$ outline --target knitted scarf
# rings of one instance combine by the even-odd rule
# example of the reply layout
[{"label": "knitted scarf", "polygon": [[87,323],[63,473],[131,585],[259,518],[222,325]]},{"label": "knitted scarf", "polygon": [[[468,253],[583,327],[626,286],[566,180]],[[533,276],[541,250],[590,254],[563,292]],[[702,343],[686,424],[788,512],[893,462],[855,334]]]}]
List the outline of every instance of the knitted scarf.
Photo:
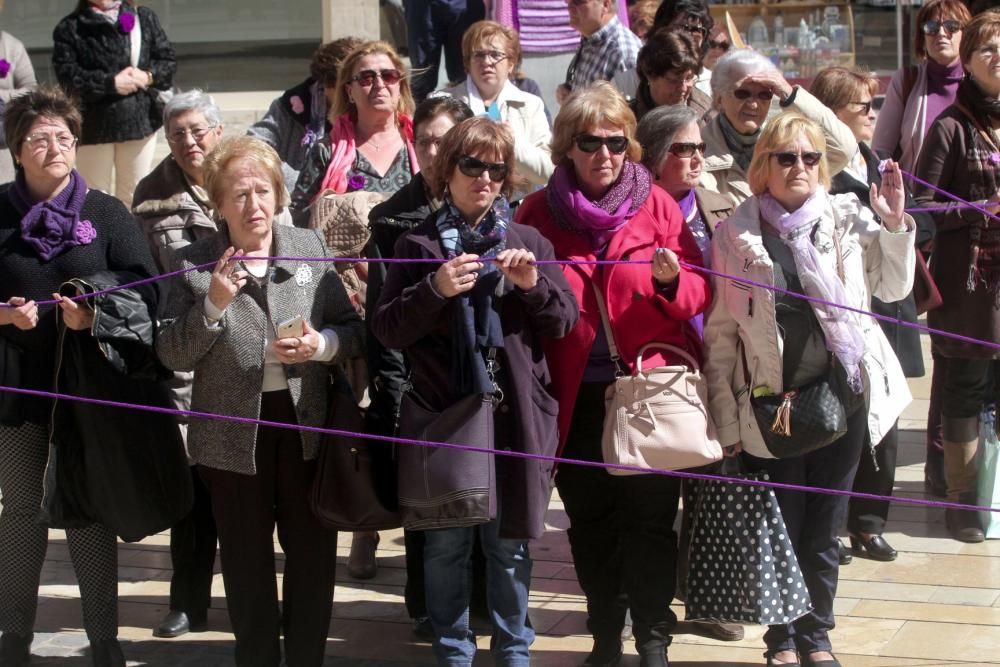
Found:
[{"label": "knitted scarf", "polygon": [[8,195],[13,206],[22,217],[20,223],[21,237],[46,263],[74,246],[89,244],[97,236],[91,221],[78,219],[84,203],[88,189],[83,177],[75,170],[71,172],[69,184],[58,194],[50,200],[35,202],[28,190],[23,170],[19,170]]}]

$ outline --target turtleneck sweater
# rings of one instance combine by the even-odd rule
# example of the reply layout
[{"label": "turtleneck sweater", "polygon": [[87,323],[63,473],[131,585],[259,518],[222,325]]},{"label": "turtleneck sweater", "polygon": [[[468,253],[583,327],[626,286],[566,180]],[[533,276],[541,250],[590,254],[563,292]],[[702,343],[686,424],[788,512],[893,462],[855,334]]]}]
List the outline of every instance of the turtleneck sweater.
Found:
[{"label": "turtleneck sweater", "polygon": [[926,125],[928,129],[941,113],[955,101],[958,87],[965,74],[960,59],[952,65],[941,65],[932,59],[927,58],[927,94]]}]

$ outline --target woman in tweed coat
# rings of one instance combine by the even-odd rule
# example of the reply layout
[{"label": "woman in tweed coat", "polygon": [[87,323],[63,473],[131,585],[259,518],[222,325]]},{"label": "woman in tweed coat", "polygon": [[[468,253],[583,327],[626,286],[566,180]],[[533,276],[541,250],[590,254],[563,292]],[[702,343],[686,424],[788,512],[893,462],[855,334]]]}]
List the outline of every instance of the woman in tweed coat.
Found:
[{"label": "woman in tweed coat", "polygon": [[[170,291],[156,348],[163,362],[174,371],[194,371],[192,408],[197,411],[310,426],[324,424],[329,364],[362,354],[363,328],[332,263],[265,259],[269,257],[323,257],[328,253],[318,232],[272,224],[276,208],[288,205],[279,156],[259,139],[240,137],[225,141],[206,159],[206,184],[213,206],[226,221],[220,234],[194,243],[177,254],[177,269],[216,262],[213,266],[187,272]],[[318,434],[223,421],[194,419],[188,428],[188,448],[210,493],[217,523],[229,613],[236,640],[236,665],[276,667],[282,662],[278,635],[284,633],[286,664],[307,667],[322,665],[331,612],[337,533],[324,529],[309,509],[308,494],[316,468]],[[275,522],[285,557],[282,616],[279,620],[273,541]],[[281,323],[302,318],[301,331],[287,332]]]}]

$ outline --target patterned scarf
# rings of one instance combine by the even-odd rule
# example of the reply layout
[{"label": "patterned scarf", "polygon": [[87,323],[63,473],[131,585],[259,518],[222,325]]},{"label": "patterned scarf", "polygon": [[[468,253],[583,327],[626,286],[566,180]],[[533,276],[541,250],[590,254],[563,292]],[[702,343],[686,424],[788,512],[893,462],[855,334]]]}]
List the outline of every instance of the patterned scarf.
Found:
[{"label": "patterned scarf", "polygon": [[[484,262],[473,289],[458,296],[458,315],[451,320],[452,341],[451,362],[452,384],[457,398],[476,393],[492,393],[496,387],[487,370],[483,354],[487,349],[503,347],[503,333],[500,320],[498,296],[502,287],[502,275],[494,262]],[[494,202],[487,214],[475,228],[470,226],[449,198],[434,215],[434,222],[440,237],[443,253],[448,260],[465,253],[477,254],[482,259],[493,258],[506,248],[506,235],[511,217],[509,202],[501,195]]]},{"label": "patterned scarf", "polygon": [[[987,95],[971,78],[967,78],[959,85],[957,101],[976,118],[976,122],[966,116],[962,116],[967,133],[972,139],[968,146],[966,164],[969,171],[968,199],[972,201],[989,200],[1000,188],[1000,137],[991,129],[992,119],[1000,119],[1000,101]],[[981,285],[993,295],[995,308],[1000,308],[1000,223],[988,218],[970,226],[970,253],[967,280],[967,290],[972,293]],[[976,123],[988,133],[994,145],[990,145],[981,135]]]},{"label": "patterned scarf", "polygon": [[611,239],[645,203],[650,193],[652,179],[648,170],[644,166],[625,159],[618,179],[598,201],[592,201],[580,189],[573,167],[568,164],[557,166],[546,189],[547,201],[557,223],[560,227],[589,237],[592,248],[596,251],[604,248]]},{"label": "patterned scarf", "polygon": [[719,113],[720,124],[727,146],[732,152],[735,162],[745,171],[747,170],[751,161],[756,144],[761,132],[760,128],[754,133],[750,135],[746,135],[739,133],[724,114]]},{"label": "patterned scarf", "polygon": [[28,191],[23,170],[19,170],[9,191],[9,198],[15,209],[22,217],[20,223],[21,237],[46,263],[74,246],[90,244],[95,235],[93,225],[87,220],[80,221],[80,215],[88,189],[83,177],[75,170],[71,172],[69,184],[51,200],[35,202]]}]

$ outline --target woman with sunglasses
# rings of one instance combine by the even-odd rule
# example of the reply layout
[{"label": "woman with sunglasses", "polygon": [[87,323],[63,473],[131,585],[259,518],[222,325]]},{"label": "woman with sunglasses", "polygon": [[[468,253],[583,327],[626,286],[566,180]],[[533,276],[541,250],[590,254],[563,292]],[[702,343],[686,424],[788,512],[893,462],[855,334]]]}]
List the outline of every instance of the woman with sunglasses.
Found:
[{"label": "woman with sunglasses", "polygon": [[[636,263],[599,267],[593,264],[563,266],[563,272],[581,306],[581,319],[566,338],[546,345],[546,354],[553,372],[553,387],[559,402],[561,455],[574,460],[603,461],[601,440],[605,410],[605,391],[618,372],[632,373],[639,348],[654,341],[683,347],[700,357],[700,345],[686,323],[704,310],[710,297],[707,280],[681,263],[701,265],[701,253],[677,206],[667,193],[653,186],[651,174],[638,162],[642,151],[634,136],[637,122],[626,101],[610,83],[599,82],[572,95],[556,117],[552,150],[556,169],[545,190],[527,197],[518,212],[518,219],[537,228],[552,243],[560,260],[632,260]],[[555,480],[570,521],[569,538],[578,580],[587,598],[588,626],[595,642],[585,666],[614,665],[620,661],[626,609],[630,608],[636,647],[643,667],[663,667],[676,618],[669,605],[675,593],[677,544],[672,528],[681,490],[678,478],[655,475],[613,476],[599,467],[560,465]],[[643,358],[643,368],[685,363],[672,354],[657,349]],[[621,358],[614,362],[596,298],[602,299]]]},{"label": "woman with sunglasses", "polygon": [[661,29],[653,32],[639,53],[637,67],[639,81],[632,107],[639,122],[650,109],[665,105],[686,105],[698,113],[700,119],[711,113],[712,100],[695,86],[701,66],[701,56],[694,42],[686,33]]},{"label": "woman with sunglasses", "polygon": [[[473,394],[494,394],[494,448],[552,456],[557,448],[556,400],[550,393],[551,375],[542,351],[542,338],[562,338],[578,320],[578,306],[560,270],[552,265],[535,265],[534,260],[553,260],[552,246],[533,229],[511,222],[507,197],[512,190],[509,165],[514,161],[514,139],[509,129],[486,118],[470,118],[452,128],[445,136],[433,164],[431,186],[435,197],[443,200],[441,207],[396,243],[396,256],[413,262],[391,264],[372,321],[372,330],[385,347],[403,350],[410,369],[411,392],[432,411],[440,411]],[[424,553],[426,606],[435,634],[433,649],[439,665],[472,665],[477,646],[469,621],[469,558],[477,530],[487,557],[487,583],[490,617],[494,628],[492,648],[497,665],[527,667],[534,634],[527,616],[531,569],[528,541],[542,536],[550,492],[551,463],[499,456],[495,457],[497,518],[480,525],[426,530]]]},{"label": "woman with sunglasses", "polygon": [[857,143],[849,128],[840,121],[834,113],[804,89],[790,84],[768,58],[750,49],[730,50],[718,61],[712,75],[712,88],[718,115],[704,128],[703,135],[707,148],[702,186],[729,197],[736,205],[753,195],[748,180],[748,170],[754,149],[770,110],[773,98],[777,97],[781,108],[801,113],[822,128],[827,145],[827,162],[831,174],[837,174],[857,152]]},{"label": "woman with sunglasses", "polygon": [[[767,471],[772,481],[849,491],[868,434],[878,443],[910,400],[910,393],[894,352],[874,319],[714,275],[713,302],[705,321],[706,366],[710,406],[721,444],[734,452],[743,451],[748,468]],[[830,195],[825,135],[817,124],[797,113],[784,113],[769,122],[756,145],[748,177],[754,193],[714,235],[712,246],[713,270],[865,311],[872,296],[895,303],[910,293],[915,260],[913,219],[904,212],[904,191],[899,167],[890,161],[884,168],[881,187],[871,187],[871,209],[852,194]],[[833,607],[838,575],[838,535],[847,511],[847,497],[776,489],[776,495],[814,610],[788,624],[770,626],[765,635],[767,665],[838,667],[828,633],[834,626]],[[750,401],[752,396],[776,394],[806,386],[832,374],[847,416],[847,433],[824,447],[796,457],[775,459],[765,446]]]},{"label": "woman with sunglasses", "polygon": [[920,63],[897,71],[890,82],[871,143],[874,153],[895,158],[904,170],[912,173],[916,166],[923,142],[936,118],[954,102],[959,84],[965,75],[959,53],[963,37],[963,28],[972,18],[966,4],[960,0],[931,0],[922,5],[916,16],[917,31],[914,42],[914,53]]},{"label": "woman with sunglasses", "polygon": [[[955,103],[937,118],[924,142],[916,170],[920,178],[964,200],[977,203],[995,216],[1000,209],[1000,136],[1000,14],[985,11],[964,28],[960,57],[968,76],[959,86]],[[918,184],[913,189],[919,204],[947,208],[932,213],[937,226],[930,268],[944,303],[928,313],[928,325],[984,341],[1000,342],[1000,311],[997,307],[1000,290],[1000,233],[995,219],[977,210],[965,208],[926,186]],[[931,336],[935,357],[934,376],[939,377],[944,469],[948,501],[975,504],[977,485],[976,456],[979,442],[980,416],[984,404],[995,400],[998,367],[995,350],[938,336]],[[945,509],[945,523],[953,539],[964,542],[983,542],[984,535],[977,511]]]},{"label": "woman with sunglasses", "polygon": [[714,25],[710,32],[707,40],[702,72],[696,84],[698,89],[712,97],[711,78],[712,72],[719,58],[726,54],[732,46],[732,42],[725,24],[721,23]]}]

